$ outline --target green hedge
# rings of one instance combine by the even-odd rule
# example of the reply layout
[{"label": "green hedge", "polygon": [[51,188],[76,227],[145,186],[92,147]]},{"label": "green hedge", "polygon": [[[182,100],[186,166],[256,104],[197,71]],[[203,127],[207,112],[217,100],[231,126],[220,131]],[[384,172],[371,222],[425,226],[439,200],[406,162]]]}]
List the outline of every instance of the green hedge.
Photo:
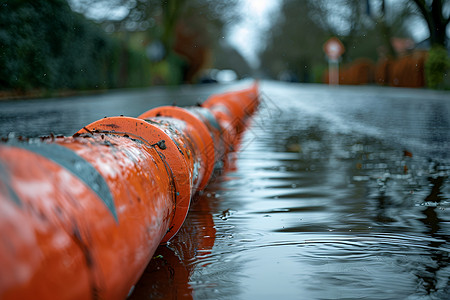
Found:
[{"label": "green hedge", "polygon": [[425,67],[425,76],[428,87],[436,89],[437,88],[444,88],[444,80],[446,75],[447,75],[450,68],[450,60],[447,53],[446,49],[444,47],[434,45],[429,52],[428,60],[426,60]]},{"label": "green hedge", "polygon": [[40,0],[30,1],[13,0],[0,2],[0,89],[6,90],[11,89],[88,89],[139,86],[149,85],[150,79],[150,62],[143,53],[136,53],[119,41],[109,36],[95,24],[87,20],[82,16],[73,12],[65,0]]}]

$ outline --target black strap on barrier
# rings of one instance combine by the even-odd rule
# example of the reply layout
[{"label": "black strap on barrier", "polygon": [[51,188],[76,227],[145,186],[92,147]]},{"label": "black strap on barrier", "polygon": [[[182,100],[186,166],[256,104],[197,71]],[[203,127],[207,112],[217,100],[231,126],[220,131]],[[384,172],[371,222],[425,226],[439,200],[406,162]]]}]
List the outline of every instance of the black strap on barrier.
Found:
[{"label": "black strap on barrier", "polygon": [[6,167],[2,161],[0,159],[0,179],[3,183],[5,185],[6,191],[13,202],[19,206],[22,206],[22,202],[20,198],[11,186],[10,178]]},{"label": "black strap on barrier", "polygon": [[9,145],[27,150],[40,155],[56,163],[72,173],[72,174],[76,176],[87,185],[90,189],[94,191],[107,207],[117,222],[118,222],[118,218],[115,207],[112,195],[108,186],[105,180],[99,172],[90,163],[68,148],[57,144],[39,143],[35,143],[31,142],[29,143],[23,142],[25,143],[9,143]]}]

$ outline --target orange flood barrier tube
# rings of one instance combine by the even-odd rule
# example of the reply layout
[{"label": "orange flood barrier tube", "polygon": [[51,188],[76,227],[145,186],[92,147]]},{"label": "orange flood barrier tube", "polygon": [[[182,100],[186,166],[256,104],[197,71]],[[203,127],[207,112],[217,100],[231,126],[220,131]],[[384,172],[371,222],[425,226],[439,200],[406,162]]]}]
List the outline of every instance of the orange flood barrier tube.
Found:
[{"label": "orange flood barrier tube", "polygon": [[206,186],[212,175],[215,167],[219,166],[227,153],[235,148],[241,132],[258,105],[258,88],[256,84],[247,89],[210,97],[201,107],[184,108],[169,106],[152,109],[137,118],[125,117],[104,118],[85,127],[71,137],[44,137],[39,140],[15,140],[0,144],[0,299],[124,299],[138,280],[159,244],[166,242],[176,234],[186,218],[192,196]]}]

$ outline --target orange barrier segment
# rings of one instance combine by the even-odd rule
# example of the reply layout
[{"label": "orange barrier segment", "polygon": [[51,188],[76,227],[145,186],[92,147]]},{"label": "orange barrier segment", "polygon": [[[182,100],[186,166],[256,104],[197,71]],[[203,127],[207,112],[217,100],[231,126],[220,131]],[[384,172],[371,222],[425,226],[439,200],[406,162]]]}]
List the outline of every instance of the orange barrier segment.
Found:
[{"label": "orange barrier segment", "polygon": [[[189,139],[196,149],[195,153],[199,156],[199,164],[196,168],[201,174],[199,175],[201,180],[196,188],[203,189],[206,185],[213,171],[215,159],[216,159],[214,149],[214,141],[206,124],[188,110],[180,107],[170,106],[165,106],[150,110],[139,116],[138,118],[145,119],[149,122],[156,122],[154,121],[165,122],[173,126],[175,130],[182,131]],[[176,124],[173,120],[181,120],[184,124],[180,123]]]},{"label": "orange barrier segment", "polygon": [[[0,215],[1,243],[0,261],[1,269],[0,291],[1,299],[64,299],[68,298],[89,299],[99,294],[105,299],[124,298],[127,292],[122,287],[132,285],[139,277],[145,266],[141,262],[149,260],[167,230],[174,208],[174,200],[170,192],[172,183],[164,167],[165,162],[156,154],[156,150],[142,145],[124,137],[99,136],[59,139],[52,143],[14,144],[0,147],[0,153],[3,177],[6,177],[6,193],[2,190]],[[55,153],[60,156],[50,158]]]},{"label": "orange barrier segment", "polygon": [[[51,137],[28,141],[10,141],[0,145],[0,299],[124,299],[137,281],[160,243],[165,243],[177,233],[186,218],[193,195],[206,186],[212,175],[214,169],[230,150],[227,143],[234,143],[242,129],[223,128],[232,124],[244,125],[258,105],[256,83],[251,88],[214,97],[221,100],[208,101],[208,107],[193,107],[189,108],[163,107],[148,111],[138,118],[114,117],[101,119],[83,128],[72,137]],[[223,107],[220,115],[215,108]]]}]

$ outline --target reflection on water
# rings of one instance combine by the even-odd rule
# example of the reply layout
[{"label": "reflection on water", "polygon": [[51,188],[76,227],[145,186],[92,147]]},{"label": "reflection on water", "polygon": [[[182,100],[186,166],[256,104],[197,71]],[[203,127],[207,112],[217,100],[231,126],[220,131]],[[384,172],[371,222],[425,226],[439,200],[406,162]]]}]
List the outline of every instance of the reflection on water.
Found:
[{"label": "reflection on water", "polygon": [[[432,264],[426,266],[424,271],[417,275],[423,281],[423,285],[429,295],[440,289],[440,279],[438,275],[441,271],[448,267],[450,262],[450,255],[439,250],[443,247],[447,246],[450,241],[450,237],[447,232],[443,231],[440,224],[444,222],[436,211],[436,207],[445,199],[441,190],[447,178],[441,175],[434,174],[428,178],[431,187],[430,194],[425,199],[426,203],[433,203],[437,205],[428,205],[423,211],[424,217],[419,219],[425,226],[424,233],[428,236],[435,238],[427,244],[430,248],[439,249],[430,253]],[[449,295],[448,283],[447,281],[447,295]]]},{"label": "reflection on water", "polygon": [[163,246],[159,247],[150,263],[147,267],[141,279],[134,289],[132,294],[128,299],[192,299],[192,288],[189,282],[194,268],[198,265],[202,267],[207,265],[215,239],[216,231],[214,224],[211,205],[215,203],[207,200],[206,198],[206,194],[198,195],[191,207],[189,217],[177,235],[168,246]]},{"label": "reflection on water", "polygon": [[[330,87],[263,82],[262,87],[265,100],[244,137],[242,147],[232,170],[218,176],[205,192],[198,195],[180,232],[169,245],[160,247],[131,295],[130,299],[301,299],[447,299],[450,294],[450,187],[449,183],[450,161],[448,154],[450,143],[450,104],[448,94],[430,91],[365,87]],[[142,102],[135,115],[145,110]]]},{"label": "reflection on water", "polygon": [[[267,83],[262,85],[266,100],[245,135],[241,151],[236,162],[236,169],[219,177],[197,201],[181,234],[164,251],[171,250],[177,264],[183,266],[187,286],[172,284],[166,291],[181,290],[194,299],[272,299],[279,296],[288,299],[446,299],[450,293],[449,169],[448,147],[450,139],[449,104],[442,95],[432,93],[419,95],[409,90],[366,90],[357,88],[319,89],[313,86],[296,86]],[[202,200],[209,203],[205,210],[195,208]],[[215,237],[206,232],[208,227],[214,229]],[[211,245],[205,248],[201,245],[204,238]],[[212,218],[206,221],[205,214]]]}]

